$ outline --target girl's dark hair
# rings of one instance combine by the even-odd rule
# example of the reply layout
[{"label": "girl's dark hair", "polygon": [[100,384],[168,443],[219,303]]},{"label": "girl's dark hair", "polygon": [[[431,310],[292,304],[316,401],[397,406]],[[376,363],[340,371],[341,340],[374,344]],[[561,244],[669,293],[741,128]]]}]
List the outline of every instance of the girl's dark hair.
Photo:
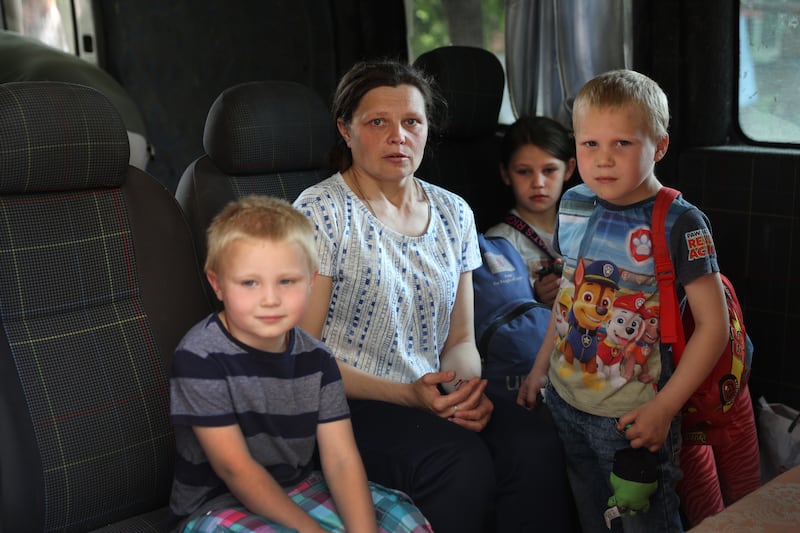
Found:
[{"label": "girl's dark hair", "polygon": [[[412,65],[397,60],[381,59],[357,63],[342,77],[336,89],[331,107],[334,123],[340,118],[345,124],[350,124],[354,113],[365,94],[371,90],[380,87],[397,87],[401,85],[410,85],[416,87],[423,96],[429,132],[429,137],[440,128],[446,107],[445,101],[439,94],[431,77]],[[333,167],[341,171],[347,170],[352,164],[352,155],[343,138],[338,134],[336,142],[331,152],[331,162]]]},{"label": "girl's dark hair", "polygon": [[503,138],[500,149],[501,162],[503,166],[507,168],[515,151],[524,145],[532,144],[542,149],[566,163],[575,156],[575,148],[573,135],[565,127],[555,120],[542,116],[521,116],[509,127]]}]

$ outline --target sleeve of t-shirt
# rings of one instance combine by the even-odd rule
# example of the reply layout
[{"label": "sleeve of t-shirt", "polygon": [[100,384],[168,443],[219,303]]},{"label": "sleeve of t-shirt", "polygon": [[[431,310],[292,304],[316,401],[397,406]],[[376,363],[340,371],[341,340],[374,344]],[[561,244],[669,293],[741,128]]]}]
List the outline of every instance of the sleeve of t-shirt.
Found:
[{"label": "sleeve of t-shirt", "polygon": [[218,427],[230,425],[237,423],[223,370],[213,357],[203,357],[184,348],[179,348],[175,353],[173,360],[172,375],[170,379],[170,410],[173,423],[195,426]]},{"label": "sleeve of t-shirt", "polygon": [[711,272],[719,272],[717,256],[710,224],[705,214],[696,207],[691,207],[678,217],[673,226],[670,233],[671,254],[675,268],[676,278],[682,286],[686,286],[696,279]]},{"label": "sleeve of t-shirt", "polygon": [[336,361],[332,355],[329,354],[321,360],[321,369],[322,373],[320,406],[319,410],[318,421],[320,423],[330,422],[342,419],[349,418],[350,414],[344,390],[342,378]]}]

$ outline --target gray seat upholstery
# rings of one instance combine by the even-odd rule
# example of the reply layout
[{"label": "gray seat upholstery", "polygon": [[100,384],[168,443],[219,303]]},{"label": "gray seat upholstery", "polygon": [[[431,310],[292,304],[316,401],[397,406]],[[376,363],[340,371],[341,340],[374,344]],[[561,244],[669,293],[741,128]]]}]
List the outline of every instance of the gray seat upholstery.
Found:
[{"label": "gray seat upholstery", "polygon": [[38,81],[0,84],[0,213],[0,494],[0,529],[7,532],[72,531],[166,531],[174,452],[173,435],[169,419],[168,374],[172,352],[184,333],[212,309],[203,288],[190,230],[173,195],[152,177],[128,164],[129,149],[125,126],[109,100],[95,89],[67,83]]},{"label": "gray seat upholstery", "polygon": [[106,71],[72,54],[56,49],[34,38],[11,31],[0,30],[0,83],[24,81],[59,81],[85,85],[97,89],[106,96],[120,113],[128,131],[128,135],[131,146],[130,164],[145,171],[150,158],[146,127],[142,113],[127,91]]},{"label": "gray seat upholstery", "polygon": [[277,196],[292,201],[307,187],[332,174],[327,158],[334,139],[334,128],[327,108],[319,96],[306,86],[291,81],[258,81],[240,84],[224,90],[211,106],[205,125],[203,143],[206,153],[189,165],[181,177],[176,192],[176,198],[183,208],[194,234],[201,264],[205,259],[205,232],[212,218],[230,201],[252,194]]},{"label": "gray seat upholstery", "polygon": [[433,77],[447,104],[448,120],[440,136],[429,139],[429,148],[417,173],[421,178],[441,186],[462,196],[473,208],[479,230],[484,231],[499,221],[511,205],[509,193],[500,181],[499,158],[498,116],[502,103],[505,76],[502,65],[494,54],[484,49],[465,46],[446,46],[429,51],[419,56],[413,64]]}]

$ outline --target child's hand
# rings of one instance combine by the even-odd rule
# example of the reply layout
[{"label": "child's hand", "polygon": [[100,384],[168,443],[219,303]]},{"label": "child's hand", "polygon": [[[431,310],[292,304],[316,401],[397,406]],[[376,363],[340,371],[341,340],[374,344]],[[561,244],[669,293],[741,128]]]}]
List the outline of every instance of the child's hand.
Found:
[{"label": "child's hand", "polygon": [[538,301],[550,306],[552,306],[558,291],[561,278],[553,273],[549,273],[539,278],[533,285],[534,295]]},{"label": "child's hand", "polygon": [[521,406],[527,409],[532,409],[536,407],[539,394],[546,381],[546,372],[542,372],[538,367],[534,366],[524,380],[520,387],[517,397],[516,403]]},{"label": "child's hand", "polygon": [[673,416],[666,410],[661,408],[657,402],[651,401],[620,417],[617,425],[617,429],[624,432],[632,447],[637,448],[644,447],[653,452],[658,451],[663,444],[667,436]]},{"label": "child's hand", "polygon": [[549,306],[552,306],[557,295],[560,284],[561,277],[563,269],[563,263],[562,259],[556,259],[550,266],[542,269],[533,285],[534,295],[537,300]]}]

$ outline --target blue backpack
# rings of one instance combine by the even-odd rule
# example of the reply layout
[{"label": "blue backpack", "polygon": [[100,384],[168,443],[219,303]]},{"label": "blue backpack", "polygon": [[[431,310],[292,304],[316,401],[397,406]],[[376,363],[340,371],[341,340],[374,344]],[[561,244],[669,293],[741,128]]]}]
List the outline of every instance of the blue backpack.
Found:
[{"label": "blue backpack", "polygon": [[551,313],[551,308],[535,299],[524,260],[510,242],[500,237],[490,237],[479,234],[478,238],[483,264],[473,272],[475,329],[477,344],[482,360],[483,377],[488,380],[487,391],[515,399],[520,385],[531,368],[545,335]]}]

